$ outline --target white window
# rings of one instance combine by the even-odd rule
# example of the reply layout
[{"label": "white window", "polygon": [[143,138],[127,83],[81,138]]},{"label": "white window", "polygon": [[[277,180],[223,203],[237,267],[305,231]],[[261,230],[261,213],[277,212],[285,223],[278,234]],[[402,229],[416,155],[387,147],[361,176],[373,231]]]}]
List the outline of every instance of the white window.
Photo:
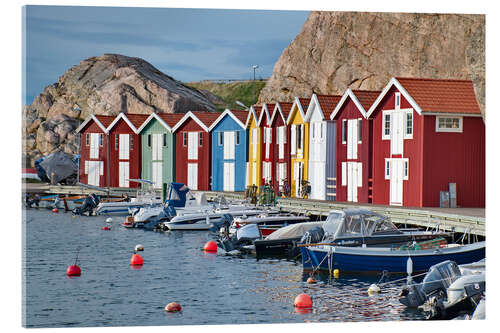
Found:
[{"label": "white window", "polygon": [[385,159],[385,179],[390,179],[390,159]]},{"label": "white window", "polygon": [[104,134],[100,133],[102,134],[99,134],[99,146],[103,146],[104,138]]},{"label": "white window", "polygon": [[362,143],[362,119],[360,118],[358,118],[358,143]]},{"label": "white window", "polygon": [[182,134],[183,140],[183,146],[187,146],[188,139],[187,138],[187,132],[183,132]]},{"label": "white window", "polygon": [[404,159],[404,174],[403,178],[404,180],[408,180],[409,172],[409,163],[408,159]]},{"label": "white window", "polygon": [[85,138],[86,146],[89,146],[90,144],[90,138],[89,140],[90,134],[88,133],[86,133]]},{"label": "white window", "polygon": [[389,140],[390,138],[390,132],[391,116],[389,111],[383,111],[382,122],[382,140]]},{"label": "white window", "polygon": [[398,109],[400,108],[401,93],[395,93],[395,108]]},{"label": "white window", "polygon": [[218,145],[221,146],[223,145],[223,134],[225,133],[221,132],[218,132]]},{"label": "white window", "polygon": [[200,132],[199,133],[199,146],[202,147],[203,145],[203,136],[202,134],[204,133]]},{"label": "white window", "polygon": [[463,124],[463,118],[461,117],[444,117],[436,116],[436,132],[462,132]]},{"label": "white window", "polygon": [[236,131],[235,134],[236,132],[236,145],[239,145],[240,143],[240,139],[239,135],[240,131]]},{"label": "white window", "polygon": [[410,139],[413,138],[413,111],[411,110],[406,112],[406,116],[405,120],[406,126],[404,134],[404,138],[406,139]]},{"label": "white window", "polygon": [[348,120],[344,119],[342,121],[342,143],[345,144],[347,143],[347,121]]}]

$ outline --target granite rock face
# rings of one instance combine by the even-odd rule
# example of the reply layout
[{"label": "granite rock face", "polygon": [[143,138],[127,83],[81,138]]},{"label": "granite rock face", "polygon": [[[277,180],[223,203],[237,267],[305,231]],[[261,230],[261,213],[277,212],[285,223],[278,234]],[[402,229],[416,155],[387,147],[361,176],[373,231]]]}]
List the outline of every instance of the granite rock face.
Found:
[{"label": "granite rock face", "polygon": [[469,79],[473,81],[478,102],[484,115],[485,93],[485,15],[437,14],[384,13],[340,12],[312,12],[303,26],[301,31],[284,51],[274,67],[272,76],[259,96],[259,102],[282,101],[290,101],[295,97],[309,97],[313,92],[324,94],[342,94],[347,87],[370,90],[383,88],[391,77],[412,77]]},{"label": "granite rock face", "polygon": [[73,132],[89,114],[116,115],[121,112],[130,113],[149,114],[153,112],[166,113],[182,113],[192,110],[215,111],[214,105],[204,94],[193,88],[187,86],[160,71],[144,60],[115,54],[106,54],[87,59],[69,69],[59,78],[57,83],[47,86],[34,100],[32,104],[23,108],[23,152],[32,166],[35,159],[58,150],[73,154],[78,152],[78,135]]}]

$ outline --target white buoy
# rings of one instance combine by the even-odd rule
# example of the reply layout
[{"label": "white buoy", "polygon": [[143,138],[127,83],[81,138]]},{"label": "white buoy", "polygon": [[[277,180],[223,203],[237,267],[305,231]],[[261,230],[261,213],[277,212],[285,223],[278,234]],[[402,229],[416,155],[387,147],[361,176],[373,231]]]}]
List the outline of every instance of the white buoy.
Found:
[{"label": "white buoy", "polygon": [[112,221],[113,221],[111,217],[109,217],[104,221],[107,223],[112,223]]},{"label": "white buoy", "polygon": [[379,286],[375,284],[371,284],[369,288],[368,289],[368,294],[371,295],[377,294],[381,292],[381,290]]},{"label": "white buoy", "polygon": [[144,251],[144,246],[141,244],[139,244],[135,246],[135,251]]}]

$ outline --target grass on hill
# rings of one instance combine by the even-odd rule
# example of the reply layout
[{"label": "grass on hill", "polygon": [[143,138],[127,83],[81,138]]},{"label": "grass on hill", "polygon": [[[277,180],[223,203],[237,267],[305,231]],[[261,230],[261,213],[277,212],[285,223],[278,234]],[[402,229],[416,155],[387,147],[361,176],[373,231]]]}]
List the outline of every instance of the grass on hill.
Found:
[{"label": "grass on hill", "polygon": [[256,80],[254,81],[242,81],[223,83],[210,81],[190,82],[184,84],[200,90],[206,90],[219,97],[224,101],[221,103],[215,103],[217,110],[221,111],[226,108],[237,109],[243,109],[242,107],[236,104],[237,99],[248,107],[257,102],[260,92],[267,82],[263,80]]}]

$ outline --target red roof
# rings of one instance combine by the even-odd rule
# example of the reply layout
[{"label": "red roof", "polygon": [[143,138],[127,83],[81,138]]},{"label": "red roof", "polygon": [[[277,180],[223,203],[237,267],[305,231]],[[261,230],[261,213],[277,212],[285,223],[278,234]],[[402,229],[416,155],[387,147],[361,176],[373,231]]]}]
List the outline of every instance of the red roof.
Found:
[{"label": "red roof", "polygon": [[294,103],[286,102],[278,102],[281,108],[281,110],[286,121],[290,112],[291,108],[293,104]]},{"label": "red roof", "polygon": [[116,117],[116,116],[97,115],[96,115],[95,116],[104,127],[107,128],[113,121]]},{"label": "red roof", "polygon": [[236,117],[238,119],[244,124],[245,124],[248,117],[249,111],[243,110],[230,110]]},{"label": "red roof", "polygon": [[366,111],[368,111],[381,92],[382,91],[378,91],[358,90],[352,90],[354,94],[357,98],[365,110]]},{"label": "red roof", "polygon": [[408,78],[396,78],[399,82],[421,108],[423,112],[432,112],[470,114],[480,114],[480,110],[476,98],[472,81],[468,80],[438,79]]},{"label": "red roof", "polygon": [[195,111],[194,111],[191,112],[208,128],[220,115],[220,113],[218,112]]},{"label": "red roof", "polygon": [[158,113],[157,115],[169,126],[172,128],[175,126],[180,119],[185,116],[185,113]]},{"label": "red roof", "polygon": [[342,97],[343,96],[335,95],[322,95],[316,94],[317,98],[324,115],[325,119],[329,119],[331,114],[334,110],[338,103]]},{"label": "red roof", "polygon": [[299,98],[299,101],[303,110],[307,108],[309,104],[311,99],[309,98]]},{"label": "red roof", "polygon": [[140,114],[125,114],[125,115],[136,128],[139,128],[142,124],[149,116],[150,115]]}]

